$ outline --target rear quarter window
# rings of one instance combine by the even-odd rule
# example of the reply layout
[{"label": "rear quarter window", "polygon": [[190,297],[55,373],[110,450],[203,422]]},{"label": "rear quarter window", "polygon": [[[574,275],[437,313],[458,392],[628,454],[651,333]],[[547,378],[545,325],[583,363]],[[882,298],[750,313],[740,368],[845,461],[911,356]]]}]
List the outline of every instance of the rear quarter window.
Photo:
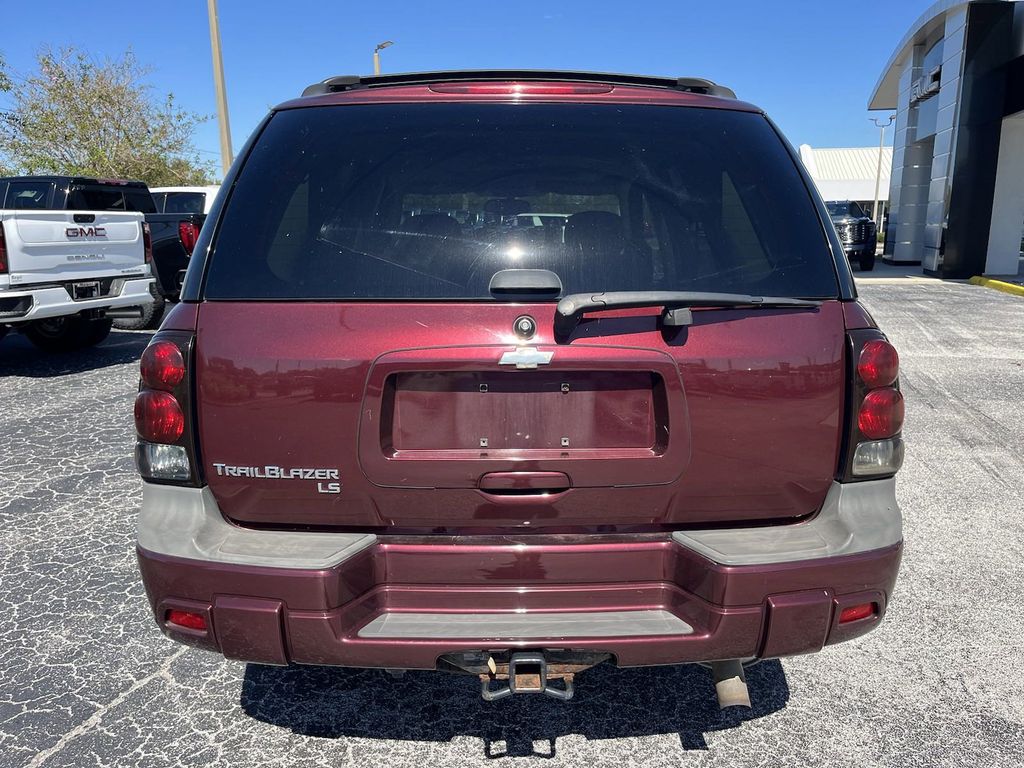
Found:
[{"label": "rear quarter window", "polygon": [[560,276],[566,293],[621,290],[701,290],[825,298],[838,295],[834,265],[816,209],[785,145],[761,114],[728,110],[636,105],[387,104],[299,108],[274,114],[245,161],[221,220],[207,272],[207,299],[357,300],[362,299],[489,300],[488,284],[495,271],[516,267],[549,269]]}]

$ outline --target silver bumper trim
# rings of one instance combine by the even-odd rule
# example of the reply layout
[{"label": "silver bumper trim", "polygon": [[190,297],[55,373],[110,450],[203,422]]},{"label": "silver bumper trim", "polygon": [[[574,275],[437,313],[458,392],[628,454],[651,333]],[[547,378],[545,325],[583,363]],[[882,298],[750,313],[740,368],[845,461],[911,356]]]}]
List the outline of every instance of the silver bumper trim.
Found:
[{"label": "silver bumper trim", "polygon": [[197,560],[267,567],[310,569],[327,569],[345,561],[374,543],[377,537],[371,534],[264,531],[242,528],[231,524],[225,519],[208,487],[194,488],[143,483],[143,500],[137,526],[138,545],[147,551],[164,555]]},{"label": "silver bumper trim", "polygon": [[895,495],[895,477],[852,483],[833,483],[818,514],[808,521],[792,525],[674,532],[673,540],[721,565],[748,565],[792,562],[855,554],[894,545],[902,541],[902,519]]},{"label": "silver bumper trim", "polygon": [[[188,559],[278,568],[317,569],[332,568],[374,544],[378,538],[372,534],[333,532],[328,533],[254,530],[233,525],[225,519],[208,487],[196,488],[144,483],[143,501],[137,524],[138,545],[149,552]],[[811,520],[791,525],[673,532],[673,541],[721,565],[751,565],[796,562],[859,553],[895,545],[902,540],[901,514],[895,496],[894,478],[832,485],[819,513]]]}]

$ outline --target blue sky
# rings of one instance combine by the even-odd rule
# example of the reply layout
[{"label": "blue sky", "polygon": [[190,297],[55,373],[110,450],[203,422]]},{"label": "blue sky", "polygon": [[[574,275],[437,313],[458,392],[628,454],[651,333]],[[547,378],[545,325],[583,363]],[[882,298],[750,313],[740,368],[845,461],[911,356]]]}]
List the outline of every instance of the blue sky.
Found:
[{"label": "blue sky", "polygon": [[[793,143],[819,146],[862,146],[877,143],[877,129],[869,122],[865,104],[881,70],[899,39],[932,0],[792,0],[672,1],[612,3],[520,0],[516,3],[452,0],[441,2],[328,2],[312,0],[220,0],[221,33],[233,139],[236,152],[269,106],[298,94],[305,85],[331,75],[370,72],[373,45],[388,38],[396,44],[383,52],[383,71],[465,68],[560,68],[708,77],[733,87],[740,97],[764,107]],[[15,73],[29,71],[39,47],[74,44],[99,57],[120,55],[130,44],[139,59],[153,68],[151,82],[158,91],[172,91],[184,107],[210,116],[215,112],[205,0],[175,0],[164,3],[54,1],[5,4],[0,50]],[[213,120],[200,128],[196,144],[212,159],[219,158],[217,126]]]}]

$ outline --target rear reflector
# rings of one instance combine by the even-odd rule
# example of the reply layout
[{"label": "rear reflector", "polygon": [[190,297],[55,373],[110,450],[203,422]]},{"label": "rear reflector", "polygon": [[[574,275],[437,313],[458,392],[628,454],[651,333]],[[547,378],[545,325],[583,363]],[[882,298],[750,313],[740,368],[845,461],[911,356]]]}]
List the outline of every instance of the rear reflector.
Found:
[{"label": "rear reflector", "polygon": [[902,428],[904,420],[904,402],[901,393],[891,386],[870,391],[865,396],[861,404],[858,419],[858,426],[863,436],[870,439],[880,439],[895,436]]},{"label": "rear reflector", "polygon": [[866,477],[880,475],[890,475],[895,473],[901,468],[904,457],[904,445],[902,440],[898,438],[864,442],[857,445],[852,462],[852,475],[859,477]]},{"label": "rear reflector", "polygon": [[189,458],[186,450],[183,446],[158,444],[140,441],[136,444],[135,456],[137,468],[144,480],[188,481],[191,476],[191,468]]},{"label": "rear reflector", "polygon": [[199,631],[207,631],[207,625],[205,617],[200,614],[186,611],[176,610],[169,610],[166,619],[167,623],[176,626]]},{"label": "rear reflector", "polygon": [[166,341],[157,341],[150,344],[145,350],[141,359],[141,377],[146,386],[157,389],[170,391],[182,381],[185,375],[185,363],[181,352],[178,346],[172,342]]},{"label": "rear reflector", "polygon": [[857,367],[858,374],[868,388],[874,388],[888,386],[894,383],[898,376],[899,360],[897,351],[889,342],[881,339],[866,341],[859,356]]},{"label": "rear reflector", "polygon": [[876,605],[873,603],[866,603],[845,608],[841,611],[839,619],[839,624],[843,624],[867,618],[877,613]]},{"label": "rear reflector", "polygon": [[143,440],[160,443],[172,443],[178,440],[184,432],[185,420],[181,407],[173,395],[163,391],[144,390],[138,394],[135,402],[134,415],[137,431]]}]

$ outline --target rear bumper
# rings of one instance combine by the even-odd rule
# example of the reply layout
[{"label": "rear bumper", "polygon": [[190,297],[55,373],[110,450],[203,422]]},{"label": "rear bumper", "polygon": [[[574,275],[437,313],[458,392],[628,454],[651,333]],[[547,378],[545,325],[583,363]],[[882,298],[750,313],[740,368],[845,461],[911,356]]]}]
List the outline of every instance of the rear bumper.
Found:
[{"label": "rear bumper", "polygon": [[[154,614],[162,630],[176,640],[222,652],[228,658],[271,664],[301,663],[367,667],[434,669],[440,655],[470,650],[565,649],[611,653],[622,666],[680,663],[732,658],[766,658],[813,652],[872,630],[883,617],[899,568],[902,542],[891,479],[841,487],[814,521],[791,526],[650,536],[522,537],[516,541],[439,537],[399,538],[354,534],[301,534],[240,529],[222,521],[207,490],[147,485],[139,532],[139,563]],[[165,619],[171,608],[199,612],[207,618],[207,632],[169,626]],[[837,621],[842,607],[874,601],[877,615],[841,625]]]},{"label": "rear bumper", "polygon": [[111,295],[85,300],[73,300],[67,290],[61,285],[33,289],[29,288],[0,292],[0,307],[10,306],[12,312],[0,312],[0,323],[18,323],[77,314],[81,311],[145,306],[154,302],[151,288],[155,280],[151,277],[139,278],[125,278],[120,288],[113,291]]}]

